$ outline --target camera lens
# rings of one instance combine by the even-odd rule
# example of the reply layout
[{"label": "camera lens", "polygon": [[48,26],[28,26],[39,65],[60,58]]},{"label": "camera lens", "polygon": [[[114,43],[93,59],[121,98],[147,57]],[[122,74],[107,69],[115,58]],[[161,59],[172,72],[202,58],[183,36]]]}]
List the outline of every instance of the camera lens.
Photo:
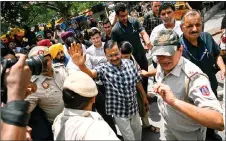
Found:
[{"label": "camera lens", "polygon": [[[40,75],[45,69],[46,71],[47,65],[47,60],[45,60],[43,55],[38,55],[40,56],[34,56],[27,59],[26,58],[26,63],[29,67],[32,72],[32,75]],[[4,82],[4,76],[6,69],[11,67],[19,60],[15,59],[2,59],[1,57],[1,64],[0,69],[1,67],[1,73],[0,71],[1,75],[1,101],[5,103],[7,102],[7,89],[3,82]]]},{"label": "camera lens", "polygon": [[32,72],[32,75],[40,75],[41,72],[42,74],[44,67],[43,63],[44,65],[45,63],[44,64],[45,60],[44,62],[44,56],[42,55],[38,55],[40,56],[34,56],[27,59],[26,62]]},{"label": "camera lens", "polygon": [[[45,59],[43,55],[38,55],[40,56],[33,56],[27,59],[26,58],[26,63],[29,67],[32,72],[32,75],[39,75],[46,70],[47,66],[47,60]],[[3,59],[1,62],[1,73],[2,75],[2,71],[5,71],[7,67],[8,68],[9,68],[13,66],[18,60],[16,59]],[[3,67],[5,69],[3,70],[2,69]]]}]

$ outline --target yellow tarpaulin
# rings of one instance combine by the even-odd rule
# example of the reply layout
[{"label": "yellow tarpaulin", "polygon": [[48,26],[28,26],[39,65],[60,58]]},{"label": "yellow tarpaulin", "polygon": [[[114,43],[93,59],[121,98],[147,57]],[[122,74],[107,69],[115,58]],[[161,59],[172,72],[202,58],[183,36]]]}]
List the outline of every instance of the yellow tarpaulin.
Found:
[{"label": "yellow tarpaulin", "polygon": [[[24,29],[18,28],[11,28],[9,32],[8,30],[8,33],[7,33],[11,39],[14,39],[14,35],[20,36],[24,36]],[[3,40],[7,39],[6,36],[6,34],[5,34],[1,36],[0,39]]]}]

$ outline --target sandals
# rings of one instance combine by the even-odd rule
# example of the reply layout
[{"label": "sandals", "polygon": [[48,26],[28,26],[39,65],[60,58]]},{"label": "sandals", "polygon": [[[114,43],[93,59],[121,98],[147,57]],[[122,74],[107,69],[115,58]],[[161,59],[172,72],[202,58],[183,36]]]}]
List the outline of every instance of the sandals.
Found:
[{"label": "sandals", "polygon": [[149,126],[144,128],[145,129],[147,129],[156,134],[158,134],[160,132],[160,128],[156,127],[152,125]]}]

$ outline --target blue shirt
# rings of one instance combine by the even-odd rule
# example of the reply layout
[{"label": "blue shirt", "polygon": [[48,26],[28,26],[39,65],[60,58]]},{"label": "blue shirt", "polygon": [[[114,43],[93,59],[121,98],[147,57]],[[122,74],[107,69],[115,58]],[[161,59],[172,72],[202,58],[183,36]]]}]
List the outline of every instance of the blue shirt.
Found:
[{"label": "blue shirt", "polygon": [[[210,80],[212,89],[214,90],[217,89],[217,84],[218,86],[217,80],[215,74],[216,73],[214,68],[212,66],[216,64],[216,60],[217,58],[220,54],[220,48],[216,43],[210,34],[206,32],[202,32],[198,38],[198,47],[197,47],[193,45],[182,35],[182,36],[180,39],[181,44],[184,45],[183,54],[184,57],[188,59],[195,64],[205,73],[206,73]],[[188,52],[186,51],[187,49],[188,51]],[[208,51],[207,52],[207,53],[204,52]]]}]

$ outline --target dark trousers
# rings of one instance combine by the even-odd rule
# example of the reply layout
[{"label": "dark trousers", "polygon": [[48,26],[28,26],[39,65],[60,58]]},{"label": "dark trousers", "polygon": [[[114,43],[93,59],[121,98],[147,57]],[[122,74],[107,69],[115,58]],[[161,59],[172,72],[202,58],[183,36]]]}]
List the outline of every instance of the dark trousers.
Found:
[{"label": "dark trousers", "polygon": [[105,120],[115,133],[117,136],[117,132],[113,118],[111,115],[107,115],[106,113],[105,104],[105,89],[103,85],[97,85],[98,89],[98,95],[96,96],[96,100],[94,104],[93,105],[93,109],[96,109],[97,111],[103,118]]},{"label": "dark trousers", "polygon": [[[144,53],[144,55],[137,57],[134,56],[134,57],[142,70],[144,70],[148,71],[148,61],[146,56]],[[146,93],[147,93],[148,79],[148,77],[142,77],[142,81],[143,87]]]},{"label": "dark trousers", "polygon": [[30,119],[28,125],[29,126],[32,128],[31,134],[31,138],[34,140],[53,140],[53,135],[51,122],[50,124],[49,122],[45,116],[45,114],[43,110],[38,106],[36,106],[34,110],[31,112]]}]

